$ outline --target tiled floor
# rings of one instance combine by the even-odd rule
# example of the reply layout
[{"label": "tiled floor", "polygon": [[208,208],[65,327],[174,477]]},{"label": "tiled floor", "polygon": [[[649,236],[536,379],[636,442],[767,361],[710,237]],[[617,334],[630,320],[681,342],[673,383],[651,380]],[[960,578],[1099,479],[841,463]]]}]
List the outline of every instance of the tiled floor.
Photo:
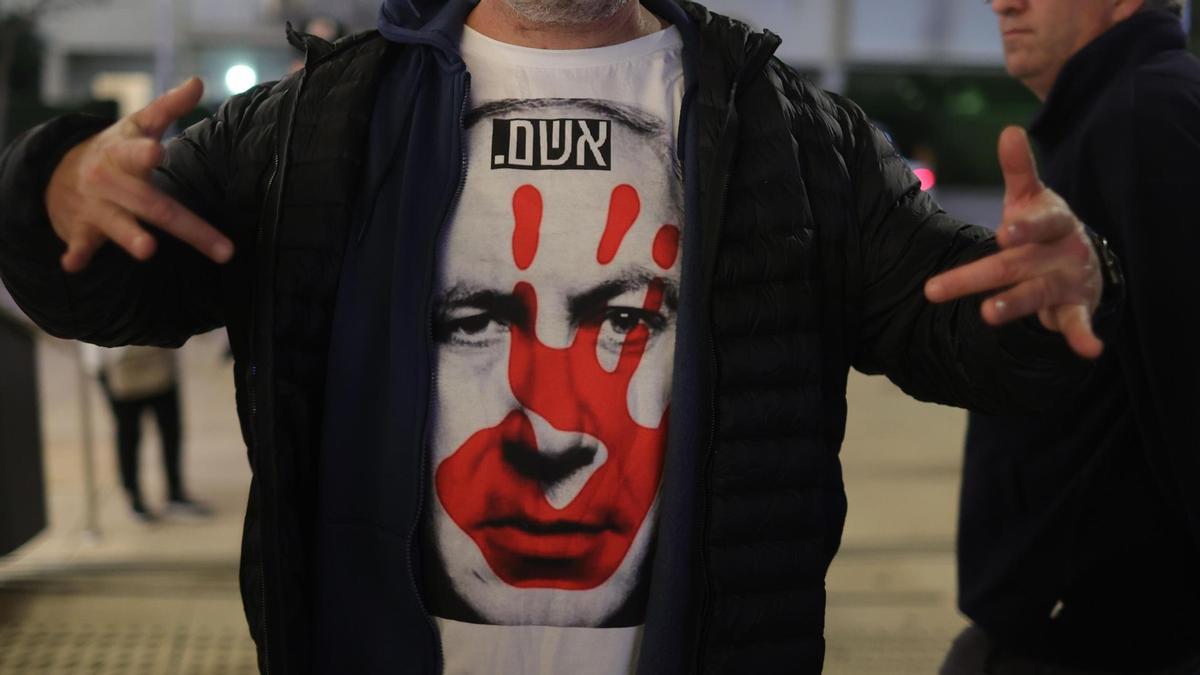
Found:
[{"label": "tiled floor", "polygon": [[[194,339],[182,352],[185,367],[186,467],[192,491],[217,509],[216,517],[206,522],[164,522],[150,527],[130,520],[116,482],[107,415],[98,396],[93,399],[93,422],[96,427],[101,537],[85,537],[77,377],[69,344],[48,341],[41,351],[42,399],[51,527],[35,541],[0,563],[0,675],[151,673],[155,675],[222,675],[255,672],[236,587],[236,563],[249,474],[233,409],[231,371],[222,361],[223,339],[217,334]],[[832,675],[897,675],[934,673],[950,640],[963,625],[954,608],[953,539],[963,413],[910,401],[883,379],[855,376],[849,392],[850,422],[843,454],[850,509],[842,549],[829,574],[828,653],[826,672]],[[153,432],[142,454],[147,495],[161,495],[162,483]]]},{"label": "tiled floor", "polygon": [[257,672],[253,645],[247,638],[236,590],[235,571],[229,564],[207,565],[176,562],[165,565],[74,566],[71,571],[12,579],[0,586],[0,675],[251,675]]}]

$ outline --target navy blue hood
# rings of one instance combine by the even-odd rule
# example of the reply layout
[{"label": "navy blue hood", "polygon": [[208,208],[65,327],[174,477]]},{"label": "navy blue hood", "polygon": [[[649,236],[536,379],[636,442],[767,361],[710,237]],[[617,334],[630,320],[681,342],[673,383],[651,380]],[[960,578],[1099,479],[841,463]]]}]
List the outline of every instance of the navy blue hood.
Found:
[{"label": "navy blue hood", "polygon": [[[466,16],[474,9],[480,0],[382,0],[377,28],[385,38],[392,42],[429,44],[456,54]],[[685,45],[690,49],[694,49],[699,40],[691,21],[681,6],[672,0],[642,0],[642,4],[651,11],[679,28],[683,34]]]},{"label": "navy blue hood", "polygon": [[391,42],[428,44],[456,54],[466,16],[478,5],[478,0],[383,0],[378,19],[378,31]]}]

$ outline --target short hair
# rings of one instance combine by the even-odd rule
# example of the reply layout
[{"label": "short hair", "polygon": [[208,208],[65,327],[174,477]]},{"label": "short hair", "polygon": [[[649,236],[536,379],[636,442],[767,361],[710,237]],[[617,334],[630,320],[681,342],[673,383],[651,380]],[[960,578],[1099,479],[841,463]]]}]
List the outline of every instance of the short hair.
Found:
[{"label": "short hair", "polygon": [[1182,17],[1185,4],[1187,0],[1144,0],[1141,11],[1162,10],[1168,11],[1177,16]]}]

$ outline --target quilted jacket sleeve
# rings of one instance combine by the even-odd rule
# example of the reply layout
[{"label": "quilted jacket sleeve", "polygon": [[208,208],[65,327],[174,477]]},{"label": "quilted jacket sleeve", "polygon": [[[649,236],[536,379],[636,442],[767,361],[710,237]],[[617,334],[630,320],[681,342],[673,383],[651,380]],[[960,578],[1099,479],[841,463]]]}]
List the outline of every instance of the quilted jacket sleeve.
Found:
[{"label": "quilted jacket sleeve", "polygon": [[[58,264],[65,247],[50,227],[43,197],[51,173],[71,147],[105,128],[111,121],[80,115],[68,115],[51,121],[20,136],[0,157],[0,198],[6,206],[0,213],[0,276],[18,304],[38,325],[54,336],[109,346],[132,344],[178,346],[196,334],[224,324],[220,287],[221,268],[188,246],[150,227],[160,245],[154,258],[139,264],[110,242],[102,247],[84,272],[67,275]],[[165,159],[152,178],[157,186],[230,236],[240,250],[232,265],[246,265],[246,233],[231,231],[227,210],[230,175],[242,124],[270,89],[266,84],[228,101],[215,115],[195,125],[167,143]]]},{"label": "quilted jacket sleeve", "polygon": [[854,270],[847,289],[856,300],[857,330],[851,365],[866,373],[884,374],[916,399],[995,413],[1022,413],[1044,409],[1081,382],[1089,363],[1073,355],[1060,335],[1046,331],[1034,320],[1020,321],[998,329],[982,322],[979,296],[940,305],[931,304],[924,298],[924,282],[933,276],[998,250],[990,230],[962,223],[945,214],[929,195],[919,190],[919,182],[887,139],[873,127],[860,109],[846,99],[836,99],[848,140],[845,152],[854,192],[856,227],[849,239],[847,269]]}]

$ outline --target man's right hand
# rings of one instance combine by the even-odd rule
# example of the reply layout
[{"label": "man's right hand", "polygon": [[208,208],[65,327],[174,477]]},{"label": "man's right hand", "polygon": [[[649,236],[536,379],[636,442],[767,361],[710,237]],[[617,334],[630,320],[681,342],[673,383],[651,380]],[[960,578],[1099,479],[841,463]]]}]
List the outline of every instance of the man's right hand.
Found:
[{"label": "man's right hand", "polygon": [[233,256],[233,243],[215,228],[151,185],[150,175],[164,157],[161,136],[171,124],[196,107],[203,93],[203,85],[199,79],[192,78],[142,109],[71,149],[52,174],[45,196],[46,207],[55,233],[68,247],[60,262],[66,272],[79,272],[87,266],[95,252],[105,241],[111,240],[138,260],[146,260],[155,253],[156,239],[140,225],[147,223],[185,242],[218,263],[226,263]]}]

